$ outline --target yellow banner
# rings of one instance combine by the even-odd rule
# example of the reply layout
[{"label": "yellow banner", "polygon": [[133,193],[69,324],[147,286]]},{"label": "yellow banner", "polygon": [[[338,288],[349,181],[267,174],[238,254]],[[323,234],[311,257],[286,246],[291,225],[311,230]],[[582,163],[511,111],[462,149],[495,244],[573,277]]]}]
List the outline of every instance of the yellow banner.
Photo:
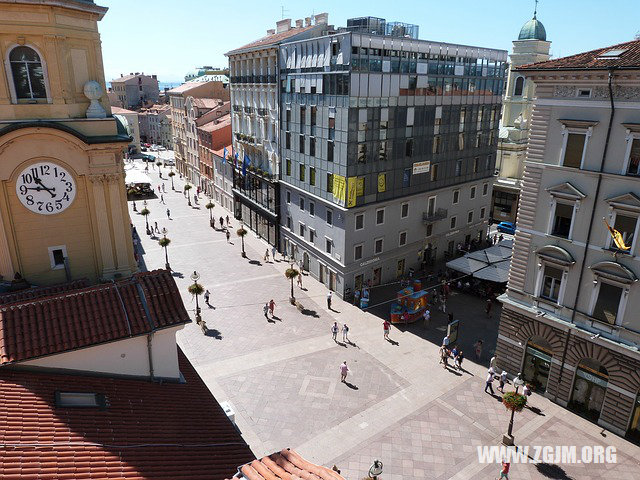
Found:
[{"label": "yellow banner", "polygon": [[339,175],[333,174],[333,192],[334,198],[339,202],[344,203],[346,198],[346,181],[345,177]]},{"label": "yellow banner", "polygon": [[378,192],[381,193],[386,191],[386,173],[379,173],[378,176]]},{"label": "yellow banner", "polygon": [[349,177],[347,180],[347,207],[353,207],[356,205],[357,189],[357,177]]},{"label": "yellow banner", "polygon": [[364,177],[358,177],[357,180],[357,187],[356,191],[357,196],[363,196],[364,194]]}]

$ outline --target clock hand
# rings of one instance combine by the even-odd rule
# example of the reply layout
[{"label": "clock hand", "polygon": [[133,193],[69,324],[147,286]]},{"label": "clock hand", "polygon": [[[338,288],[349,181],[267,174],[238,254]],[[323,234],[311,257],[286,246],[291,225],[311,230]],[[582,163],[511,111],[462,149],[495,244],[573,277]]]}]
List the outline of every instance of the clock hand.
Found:
[{"label": "clock hand", "polygon": [[46,190],[54,199],[56,196],[55,192],[55,188],[49,188],[45,187],[40,179],[36,177],[35,179],[34,177],[34,182],[40,186],[41,187],[36,187],[41,189],[42,190]]}]

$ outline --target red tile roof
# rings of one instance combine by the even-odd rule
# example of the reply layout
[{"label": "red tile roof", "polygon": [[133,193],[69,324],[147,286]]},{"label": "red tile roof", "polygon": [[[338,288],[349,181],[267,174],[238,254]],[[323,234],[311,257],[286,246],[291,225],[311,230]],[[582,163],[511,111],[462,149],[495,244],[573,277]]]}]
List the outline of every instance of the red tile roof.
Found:
[{"label": "red tile roof", "polygon": [[[255,458],[250,449],[184,355],[179,351],[179,364],[186,383],[155,383],[139,380],[44,373],[0,367],[0,477],[4,480],[102,480],[106,479],[137,480],[221,480],[234,474],[239,466]],[[55,391],[100,393],[106,396],[108,405],[105,409],[55,407]]]},{"label": "red tile roof", "polygon": [[288,39],[298,34],[312,29],[318,25],[309,25],[311,26],[297,27],[291,27],[288,31],[265,36],[257,40],[238,48],[228,52],[224,55],[232,55],[243,51],[276,44]]},{"label": "red tile roof", "polygon": [[239,467],[243,477],[234,476],[233,479],[244,478],[248,480],[287,480],[298,479],[321,480],[346,480],[341,475],[330,469],[310,463],[303,458],[296,452],[290,449],[286,449]]},{"label": "red tile roof", "polygon": [[186,323],[190,321],[173,278],[167,270],[157,270],[152,272],[140,273],[121,281],[54,293],[45,288],[40,291],[41,295],[0,305],[0,365],[67,351],[148,333],[154,330]]},{"label": "red tile roof", "polygon": [[[576,69],[580,70],[584,69],[605,70],[610,68],[627,69],[640,69],[640,40],[636,40],[627,42],[578,54],[537,63],[524,65],[516,68],[517,71],[554,70],[571,70]],[[618,56],[609,58],[601,56],[612,50],[625,50]]]},{"label": "red tile roof", "polygon": [[7,303],[11,303],[46,296],[90,286],[88,279],[80,279],[74,281],[55,285],[31,288],[29,288],[13,292],[9,292],[4,294],[0,294],[0,305]]}]

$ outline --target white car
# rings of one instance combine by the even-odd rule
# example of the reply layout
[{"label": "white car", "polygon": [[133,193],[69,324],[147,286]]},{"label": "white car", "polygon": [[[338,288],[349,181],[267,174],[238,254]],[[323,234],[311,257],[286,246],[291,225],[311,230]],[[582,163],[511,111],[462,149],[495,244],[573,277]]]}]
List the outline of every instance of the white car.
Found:
[{"label": "white car", "polygon": [[159,146],[158,149],[158,151],[166,151],[167,149],[163,146]]},{"label": "white car", "polygon": [[173,159],[165,159],[164,162],[164,166],[175,166],[175,163]]}]

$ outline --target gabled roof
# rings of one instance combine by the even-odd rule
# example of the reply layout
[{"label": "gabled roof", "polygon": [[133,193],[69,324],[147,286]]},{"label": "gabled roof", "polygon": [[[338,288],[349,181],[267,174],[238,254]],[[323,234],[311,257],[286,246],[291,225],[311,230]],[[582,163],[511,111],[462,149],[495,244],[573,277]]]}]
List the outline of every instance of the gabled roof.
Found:
[{"label": "gabled roof", "polygon": [[[299,479],[322,480],[346,480],[341,475],[331,469],[313,464],[307,461],[296,452],[288,448],[242,466],[239,469],[239,473],[231,480],[240,478],[250,480],[288,480]],[[238,476],[241,472],[242,477]]]},{"label": "gabled roof", "polygon": [[595,70],[605,70],[610,68],[625,69],[640,69],[640,40],[636,40],[627,42],[578,54],[537,63],[524,65],[516,68],[515,71],[561,70],[582,70],[586,69]]},{"label": "gabled roof", "polygon": [[5,293],[0,295],[0,305],[8,303],[12,303],[46,296],[77,289],[84,288],[89,286],[89,282],[86,278],[65,283],[54,285],[23,289],[18,291]]},{"label": "gabled roof", "polygon": [[548,188],[545,190],[548,191],[551,196],[569,199],[573,200],[582,199],[587,196],[569,182],[565,182]]},{"label": "gabled roof", "polygon": [[190,322],[175,282],[169,271],[157,270],[152,272],[138,273],[127,279],[116,282],[54,293],[43,288],[40,295],[0,305],[0,366],[16,362],[91,346],[148,333],[156,330]]},{"label": "gabled roof", "polygon": [[256,49],[261,47],[265,47],[278,44],[295,36],[300,33],[302,33],[311,30],[318,25],[309,25],[311,26],[293,27],[284,32],[267,35],[257,40],[236,49],[229,51],[224,55],[231,55],[243,52],[241,51]]},{"label": "gabled roof", "polygon": [[122,108],[115,106],[111,106],[112,115],[113,114],[138,114],[138,112]]},{"label": "gabled roof", "polygon": [[[256,458],[182,352],[178,350],[179,366],[185,382],[155,383],[143,380],[43,373],[6,367],[0,369],[0,467],[2,480],[102,480],[109,479],[132,480],[221,480],[234,474],[239,466]],[[107,408],[62,408],[55,405],[55,392],[102,393],[106,398]]]}]

